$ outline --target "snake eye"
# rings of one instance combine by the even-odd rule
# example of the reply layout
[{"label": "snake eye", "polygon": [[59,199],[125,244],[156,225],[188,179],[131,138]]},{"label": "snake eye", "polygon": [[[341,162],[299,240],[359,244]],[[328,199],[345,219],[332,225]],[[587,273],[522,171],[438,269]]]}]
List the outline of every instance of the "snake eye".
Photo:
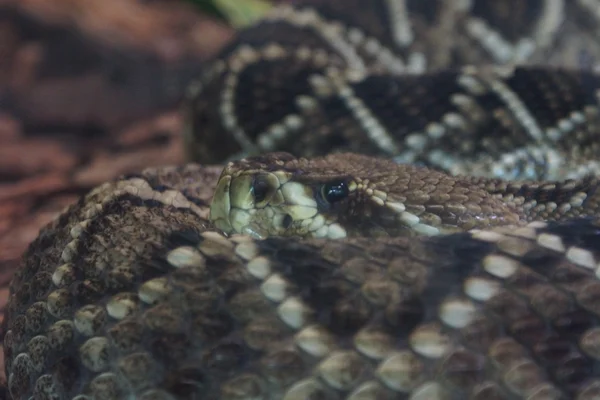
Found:
[{"label": "snake eye", "polygon": [[335,181],[324,184],[321,189],[321,194],[324,199],[329,203],[333,203],[338,202],[346,198],[349,194],[349,190],[346,182],[342,181]]},{"label": "snake eye", "polygon": [[255,204],[260,203],[265,200],[269,191],[269,184],[263,177],[259,176],[255,177],[251,186],[251,192],[254,199]]}]

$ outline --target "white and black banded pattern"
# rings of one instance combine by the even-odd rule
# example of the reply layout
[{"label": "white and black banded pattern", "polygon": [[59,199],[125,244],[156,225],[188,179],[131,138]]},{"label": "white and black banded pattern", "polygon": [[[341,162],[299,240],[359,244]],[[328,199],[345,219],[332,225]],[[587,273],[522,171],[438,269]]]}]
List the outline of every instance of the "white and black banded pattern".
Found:
[{"label": "white and black banded pattern", "polygon": [[[376,1],[363,8],[356,2],[314,1],[282,6],[256,26],[240,32],[239,37],[207,70],[191,91],[186,134],[190,156],[203,162],[221,161],[232,154],[238,156],[279,149],[303,156],[325,155],[334,149],[389,156],[402,163],[420,163],[454,173],[465,173],[514,179],[554,179],[575,178],[598,171],[599,101],[600,78],[593,70],[597,41],[584,42],[578,56],[560,53],[560,42],[569,26],[575,24],[584,32],[598,31],[594,22],[582,23],[582,6],[557,0],[522,2],[457,1],[447,2]],[[427,65],[425,61],[439,56],[447,52],[446,62]],[[582,67],[580,56],[592,61]],[[409,21],[408,27],[394,27],[403,21]],[[550,59],[564,55],[553,63],[541,62]],[[512,6],[510,15],[503,15]]]}]

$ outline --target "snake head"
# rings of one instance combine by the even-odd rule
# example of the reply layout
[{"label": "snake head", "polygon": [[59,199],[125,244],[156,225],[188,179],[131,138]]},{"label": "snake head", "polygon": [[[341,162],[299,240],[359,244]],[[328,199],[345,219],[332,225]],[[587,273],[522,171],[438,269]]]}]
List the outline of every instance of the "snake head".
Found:
[{"label": "snake head", "polygon": [[355,154],[333,154],[325,157],[312,159],[296,158],[286,153],[271,153],[229,163],[222,172],[211,206],[210,217],[217,228],[228,234],[239,233],[261,238],[272,236],[291,236],[325,238],[340,238],[360,235],[375,236],[400,236],[433,235],[495,224],[499,214],[519,221],[502,202],[477,186],[442,173],[410,165],[399,165],[391,161]]},{"label": "snake head", "polygon": [[307,160],[296,158],[287,153],[271,153],[266,155],[249,158],[229,163],[222,173],[217,185],[211,206],[210,217],[217,228],[228,234],[235,233],[248,234],[257,238],[263,238],[269,236],[302,236],[337,238],[345,237],[347,233],[343,226],[336,222],[335,215],[345,215],[352,203],[352,195],[356,188],[351,177],[344,174],[316,174],[314,170],[305,168]]}]

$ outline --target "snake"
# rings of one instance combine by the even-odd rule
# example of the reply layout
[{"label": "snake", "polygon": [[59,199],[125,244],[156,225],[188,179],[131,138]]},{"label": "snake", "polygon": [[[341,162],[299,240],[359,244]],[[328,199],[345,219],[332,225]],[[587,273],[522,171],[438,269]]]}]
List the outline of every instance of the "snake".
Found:
[{"label": "snake", "polygon": [[244,29],[191,82],[183,105],[185,150],[190,162],[127,174],[96,187],[47,225],[26,250],[12,281],[3,327],[7,399],[100,400],[315,400],[600,399],[600,233],[598,163],[600,152],[600,2],[596,0],[370,0],[304,0],[281,3],[256,23]]}]

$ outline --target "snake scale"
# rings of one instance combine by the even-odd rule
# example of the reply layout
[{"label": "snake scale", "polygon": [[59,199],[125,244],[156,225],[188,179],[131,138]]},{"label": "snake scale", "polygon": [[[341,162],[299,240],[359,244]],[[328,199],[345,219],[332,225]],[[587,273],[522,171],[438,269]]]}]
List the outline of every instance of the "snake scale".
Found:
[{"label": "snake scale", "polygon": [[[596,0],[370,0],[304,0],[281,5],[255,25],[244,30],[204,71],[188,92],[186,146],[190,158],[203,163],[153,169],[127,175],[97,187],[50,224],[29,247],[14,278],[4,324],[7,385],[10,399],[301,400],[600,399],[600,221],[597,216],[599,136],[600,1]],[[314,226],[312,237],[270,235],[272,227],[293,226],[292,217],[316,211],[322,214],[336,209],[339,227],[324,229],[324,220],[298,226]],[[398,213],[384,218],[378,208],[334,208],[358,190],[364,190],[362,207],[372,203]],[[212,193],[220,187],[211,211],[213,219],[242,215],[216,225],[251,235],[222,235],[210,221]],[[268,197],[273,208],[262,223],[236,220],[258,216],[255,206]],[[480,222],[465,221],[457,210],[490,211]],[[397,217],[406,224],[396,233],[385,223]],[[495,226],[491,217],[507,217],[513,226]],[[402,194],[393,191],[400,180],[412,191]],[[241,162],[221,163],[241,156],[253,156]]]}]

